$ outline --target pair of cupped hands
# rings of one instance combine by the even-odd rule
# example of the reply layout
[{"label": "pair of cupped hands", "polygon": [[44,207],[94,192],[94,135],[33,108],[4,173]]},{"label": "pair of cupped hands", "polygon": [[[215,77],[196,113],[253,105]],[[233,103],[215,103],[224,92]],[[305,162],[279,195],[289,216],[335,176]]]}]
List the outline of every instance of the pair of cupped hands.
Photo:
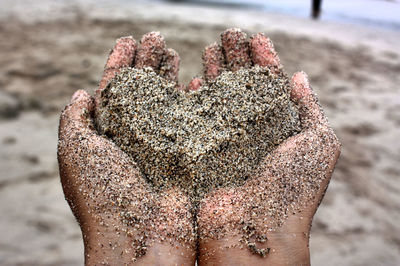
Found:
[{"label": "pair of cupped hands", "polygon": [[[198,264],[229,265],[267,264],[276,265],[309,265],[309,235],[312,219],[322,199],[340,153],[340,144],[325,117],[305,73],[297,72],[291,79],[291,98],[298,106],[302,131],[286,140],[264,158],[262,174],[247,180],[244,186],[214,189],[202,198],[197,212],[193,212],[189,197],[178,188],[171,188],[161,193],[155,189],[143,178],[132,159],[110,140],[98,133],[95,126],[96,112],[101,92],[123,67],[145,68],[150,67],[166,79],[177,82],[180,56],[172,49],[166,49],[164,39],[157,33],[152,32],[143,36],[139,44],[131,37],[119,38],[110,54],[99,86],[93,99],[87,92],[80,90],[73,95],[71,102],[64,110],[60,118],[58,156],[61,180],[65,196],[81,227],[84,240],[86,264],[128,265],[132,263],[170,265],[193,265],[197,259]],[[269,38],[262,34],[253,35],[249,40],[242,31],[230,29],[221,34],[221,44],[215,43],[205,48],[203,56],[204,78],[194,78],[187,87],[177,87],[189,91],[199,89],[203,81],[211,82],[224,71],[234,71],[240,68],[258,65],[277,69],[281,68],[280,61]],[[272,183],[295,192],[295,200],[279,193],[263,194]],[[243,217],[252,216],[251,234],[244,237]],[[285,209],[286,217],[276,217],[270,210],[277,207]],[[263,232],[275,224],[280,225],[268,231],[267,238],[257,239],[257,231]],[[307,182],[319,182],[311,192]],[[249,202],[258,202],[257,213]]]}]

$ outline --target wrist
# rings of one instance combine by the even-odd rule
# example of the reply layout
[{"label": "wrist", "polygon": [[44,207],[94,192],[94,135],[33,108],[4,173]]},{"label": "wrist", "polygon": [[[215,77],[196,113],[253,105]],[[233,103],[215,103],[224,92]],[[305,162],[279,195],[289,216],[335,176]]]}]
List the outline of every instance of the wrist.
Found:
[{"label": "wrist", "polygon": [[288,218],[283,226],[267,233],[267,239],[261,242],[260,241],[244,240],[239,231],[234,234],[229,235],[221,239],[204,239],[200,241],[199,256],[200,265],[214,264],[225,265],[253,265],[310,265],[309,239],[310,219],[301,219],[300,217],[292,216]]},{"label": "wrist", "polygon": [[130,265],[134,264],[141,265],[193,265],[196,258],[196,253],[191,245],[180,244],[169,240],[161,242],[157,240],[153,240],[147,233],[132,232],[128,234],[123,230],[110,226],[93,226],[88,229],[86,233],[83,233],[84,240],[85,260],[85,265]]},{"label": "wrist", "polygon": [[308,234],[301,232],[297,232],[295,233],[272,233],[268,241],[271,248],[269,253],[270,257],[271,265],[310,265],[309,238]]},{"label": "wrist", "polygon": [[295,235],[275,234],[264,244],[256,244],[256,249],[263,249],[267,251],[264,256],[254,253],[251,248],[241,243],[241,237],[228,237],[221,239],[204,241],[200,246],[199,265],[275,265],[310,265],[310,256],[308,242],[308,237]]},{"label": "wrist", "polygon": [[[141,255],[143,250],[139,247],[138,243],[133,242],[136,237],[132,235],[128,235],[122,228],[114,226],[114,223],[103,223],[100,225],[96,223],[90,223],[90,225],[81,225],[84,244],[85,261],[85,265],[112,265],[116,263],[123,265],[131,264]],[[93,218],[92,222],[96,220]]]}]

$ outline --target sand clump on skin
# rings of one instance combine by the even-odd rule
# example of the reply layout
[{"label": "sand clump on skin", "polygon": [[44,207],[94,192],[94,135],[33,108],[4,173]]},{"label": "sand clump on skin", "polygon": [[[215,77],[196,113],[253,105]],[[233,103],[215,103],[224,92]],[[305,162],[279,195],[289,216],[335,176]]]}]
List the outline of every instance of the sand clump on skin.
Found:
[{"label": "sand clump on skin", "polygon": [[125,68],[115,77],[102,93],[97,120],[99,131],[111,139],[136,162],[142,174],[157,188],[163,189],[172,185],[178,185],[186,191],[194,201],[198,201],[204,193],[215,187],[242,184],[256,168],[262,158],[288,137],[300,131],[297,106],[290,100],[290,86],[287,76],[281,71],[276,73],[267,68],[256,66],[251,68],[243,68],[235,72],[224,71],[215,81],[202,86],[197,92],[186,92],[177,90],[175,82],[170,82],[159,76],[150,68],[143,69]]}]

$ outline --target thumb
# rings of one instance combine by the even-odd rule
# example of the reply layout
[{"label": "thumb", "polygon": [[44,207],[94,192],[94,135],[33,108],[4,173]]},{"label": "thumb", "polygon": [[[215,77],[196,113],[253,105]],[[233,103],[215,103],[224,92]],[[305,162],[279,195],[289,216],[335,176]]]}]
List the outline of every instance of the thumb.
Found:
[{"label": "thumb", "polygon": [[59,130],[59,139],[65,139],[69,137],[67,135],[72,133],[72,131],[80,131],[74,133],[83,134],[88,131],[93,131],[91,120],[91,115],[93,112],[94,107],[93,100],[87,92],[83,90],[77,90],[72,97],[71,102],[64,110],[61,115],[60,119]]},{"label": "thumb", "polygon": [[308,77],[305,72],[298,72],[293,75],[291,82],[292,87],[291,94],[291,98],[294,102],[298,104],[301,123],[302,129],[308,129],[317,125],[323,125],[327,124],[327,121],[318,100],[316,95],[309,84]]}]

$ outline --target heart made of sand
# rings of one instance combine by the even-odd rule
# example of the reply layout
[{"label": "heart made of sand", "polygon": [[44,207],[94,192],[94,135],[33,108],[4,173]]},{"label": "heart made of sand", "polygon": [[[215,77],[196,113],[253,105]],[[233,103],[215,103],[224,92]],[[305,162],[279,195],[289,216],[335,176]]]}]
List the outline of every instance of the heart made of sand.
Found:
[{"label": "heart made of sand", "polygon": [[198,91],[188,92],[177,90],[176,84],[159,76],[150,68],[143,69],[125,68],[115,77],[102,93],[97,119],[99,131],[111,139],[136,162],[142,174],[157,187],[163,187],[178,183],[181,187],[194,186],[198,189],[239,183],[244,181],[254,170],[263,158],[275,147],[283,141],[300,130],[297,106],[289,99],[290,88],[287,76],[283,72],[275,73],[266,68],[256,66],[249,69],[244,69],[234,72],[225,71],[214,81],[203,85]]}]

